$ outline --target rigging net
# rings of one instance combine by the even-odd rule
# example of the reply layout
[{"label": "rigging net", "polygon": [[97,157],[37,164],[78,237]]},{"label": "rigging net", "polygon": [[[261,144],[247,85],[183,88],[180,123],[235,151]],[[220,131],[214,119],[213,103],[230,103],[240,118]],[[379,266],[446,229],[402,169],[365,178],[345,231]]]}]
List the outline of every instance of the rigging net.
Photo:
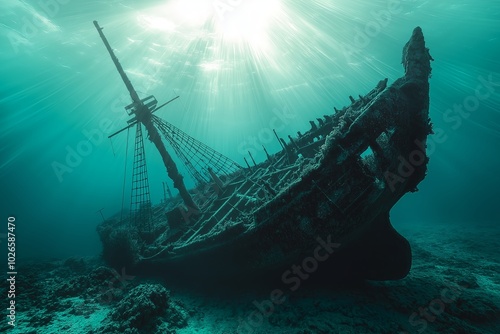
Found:
[{"label": "rigging net", "polygon": [[134,152],[134,157],[132,179],[131,202],[131,218],[130,220],[134,227],[140,232],[150,233],[152,230],[152,210],[146,160],[142,130],[142,126],[139,122],[136,128],[136,132]]},{"label": "rigging net", "polygon": [[153,122],[174,150],[176,154],[181,160],[194,180],[200,185],[211,181],[211,177],[208,171],[210,168],[217,176],[225,175],[229,175],[242,169],[242,167],[232,160],[201,142],[197,140],[173,125],[154,115],[152,117]]}]

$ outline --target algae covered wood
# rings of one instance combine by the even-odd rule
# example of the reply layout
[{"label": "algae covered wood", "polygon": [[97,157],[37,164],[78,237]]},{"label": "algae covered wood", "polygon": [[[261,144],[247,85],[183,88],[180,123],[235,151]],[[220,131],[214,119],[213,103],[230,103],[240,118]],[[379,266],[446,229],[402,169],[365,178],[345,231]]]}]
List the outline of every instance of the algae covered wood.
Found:
[{"label": "algae covered wood", "polygon": [[[156,240],[146,245],[132,236],[131,244],[142,244],[129,265],[135,273],[152,274],[185,279],[235,280],[275,273],[286,273],[289,266],[315,254],[326,260],[321,269],[325,272],[339,272],[348,267],[349,275],[356,278],[379,280],[399,279],[406,276],[411,266],[411,250],[407,241],[393,229],[389,220],[389,211],[405,193],[416,190],[417,185],[424,179],[427,169],[426,140],[431,131],[429,115],[429,82],[431,57],[425,43],[422,31],[418,26],[404,47],[402,60],[405,74],[388,87],[388,79],[381,80],[372,91],[357,100],[351,97],[352,104],[324,117],[318,125],[313,122],[310,130],[287,143],[282,139],[283,150],[268,157],[266,161],[225,177],[222,183],[215,180],[192,192],[194,202],[203,203],[201,211],[191,212],[173,202],[161,210],[167,210],[167,221],[158,216]],[[100,235],[105,245],[109,240]]]}]

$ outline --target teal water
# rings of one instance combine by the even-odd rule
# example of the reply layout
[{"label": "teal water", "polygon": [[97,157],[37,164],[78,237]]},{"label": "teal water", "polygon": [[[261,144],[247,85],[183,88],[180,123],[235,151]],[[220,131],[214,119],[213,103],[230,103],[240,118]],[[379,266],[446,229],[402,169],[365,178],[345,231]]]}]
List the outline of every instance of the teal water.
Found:
[{"label": "teal water", "polygon": [[[482,0],[445,2],[417,1],[225,1],[221,0],[155,1],[21,1],[5,0],[0,3],[0,123],[1,234],[5,232],[8,216],[16,216],[18,257],[96,255],[102,250],[94,228],[102,220],[96,211],[102,208],[107,218],[121,209],[127,138],[126,132],[109,140],[105,136],[126,125],[127,116],[123,107],[130,103],[127,92],[92,23],[97,19],[141,97],[154,94],[161,103],[180,94],[179,99],[157,112],[159,116],[241,164],[249,149],[258,162],[266,157],[260,145],[275,153],[280,147],[268,133],[276,127],[283,136],[309,130],[309,121],[349,104],[348,96],[368,93],[380,79],[388,77],[390,82],[402,75],[401,51],[415,26],[421,26],[434,59],[431,83],[431,116],[435,131],[428,175],[417,193],[406,195],[392,212],[393,224],[429,222],[448,223],[451,230],[458,224],[499,221],[500,113],[500,2]],[[158,154],[151,145],[146,145],[152,200],[157,203],[163,198],[162,181],[169,182]],[[68,157],[73,150],[84,154]],[[133,143],[129,137],[129,161]]]}]

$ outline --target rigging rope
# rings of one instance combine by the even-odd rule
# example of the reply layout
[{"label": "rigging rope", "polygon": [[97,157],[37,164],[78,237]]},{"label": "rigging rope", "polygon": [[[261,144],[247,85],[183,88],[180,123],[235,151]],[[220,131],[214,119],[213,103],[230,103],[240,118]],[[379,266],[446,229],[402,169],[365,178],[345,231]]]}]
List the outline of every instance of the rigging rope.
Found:
[{"label": "rigging rope", "polygon": [[152,119],[157,128],[173,149],[195,181],[199,184],[210,182],[211,177],[208,171],[209,166],[213,170],[215,174],[227,176],[242,169],[238,164],[229,158],[211,148],[202,142],[197,140],[173,125],[157,116],[153,115]]},{"label": "rigging rope", "polygon": [[113,142],[111,138],[109,138],[110,141],[113,154],[114,157],[116,157],[115,150],[114,152]]}]

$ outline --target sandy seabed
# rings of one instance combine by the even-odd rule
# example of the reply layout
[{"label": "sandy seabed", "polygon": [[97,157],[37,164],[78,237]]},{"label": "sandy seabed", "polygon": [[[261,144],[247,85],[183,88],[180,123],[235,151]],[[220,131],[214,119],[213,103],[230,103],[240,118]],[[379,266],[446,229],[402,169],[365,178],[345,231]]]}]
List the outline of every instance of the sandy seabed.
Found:
[{"label": "sandy seabed", "polygon": [[[496,223],[444,224],[428,224],[398,225],[396,229],[410,241],[413,251],[413,264],[411,272],[404,280],[386,282],[372,282],[346,287],[332,287],[304,285],[295,291],[287,293],[279,305],[268,302],[270,290],[243,290],[239,294],[206,295],[186,289],[172,288],[159,282],[135,277],[106,268],[98,259],[71,259],[18,263],[19,271],[16,287],[16,300],[15,327],[10,326],[5,315],[0,324],[0,332],[17,334],[52,333],[114,333],[127,334],[142,333],[199,334],[206,333],[229,334],[264,333],[316,334],[355,333],[371,334],[398,333],[500,334],[500,229]],[[8,295],[3,293],[4,314],[8,315]],[[7,292],[8,286],[3,279],[2,289]]]}]

